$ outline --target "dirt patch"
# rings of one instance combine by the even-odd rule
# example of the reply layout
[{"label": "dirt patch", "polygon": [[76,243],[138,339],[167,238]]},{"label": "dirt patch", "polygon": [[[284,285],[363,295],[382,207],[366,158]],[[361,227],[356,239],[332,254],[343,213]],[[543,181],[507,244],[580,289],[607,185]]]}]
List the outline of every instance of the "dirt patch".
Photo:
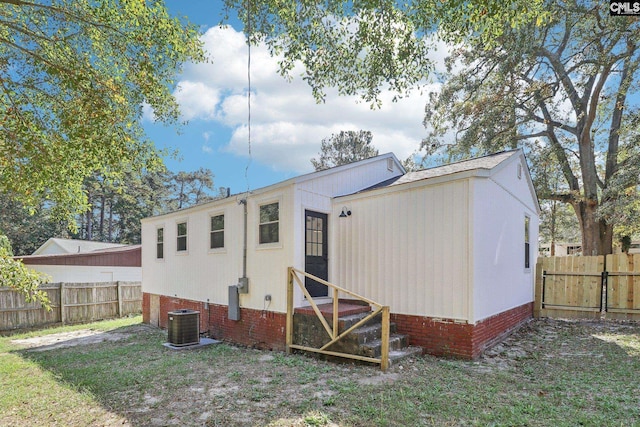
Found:
[{"label": "dirt patch", "polygon": [[19,339],[11,340],[10,342],[23,348],[29,349],[32,351],[46,351],[56,349],[101,343],[109,341],[111,342],[123,340],[128,338],[133,334],[139,333],[143,330],[147,331],[151,328],[145,325],[129,328],[125,331],[110,331],[106,332],[86,329],[59,333],[24,339]]}]

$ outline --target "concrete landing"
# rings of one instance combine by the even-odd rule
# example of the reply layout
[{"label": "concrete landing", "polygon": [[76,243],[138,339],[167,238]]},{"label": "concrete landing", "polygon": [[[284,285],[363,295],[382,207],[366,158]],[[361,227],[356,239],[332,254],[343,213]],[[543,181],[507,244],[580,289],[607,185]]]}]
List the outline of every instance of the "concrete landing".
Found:
[{"label": "concrete landing", "polygon": [[[349,316],[354,314],[370,312],[372,308],[368,305],[357,304],[344,302],[339,302],[338,309],[338,313],[339,317]],[[320,311],[325,318],[331,318],[333,311],[333,303],[328,303],[324,304],[319,304],[318,307]],[[310,315],[316,315],[312,307],[308,306],[309,307],[300,307],[295,309],[295,313]]]},{"label": "concrete landing", "polygon": [[206,338],[200,338],[200,343],[196,344],[181,346],[176,346],[170,343],[163,343],[163,346],[173,350],[183,350],[200,348],[209,345],[218,344],[222,342],[214,339]]}]

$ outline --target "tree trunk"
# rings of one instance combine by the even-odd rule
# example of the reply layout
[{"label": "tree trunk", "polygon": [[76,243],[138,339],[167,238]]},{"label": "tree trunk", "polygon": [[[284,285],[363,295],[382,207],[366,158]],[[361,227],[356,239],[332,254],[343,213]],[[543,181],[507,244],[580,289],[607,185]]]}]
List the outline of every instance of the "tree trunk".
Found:
[{"label": "tree trunk", "polygon": [[613,239],[614,235],[613,230],[613,225],[604,220],[600,220],[599,223],[601,242],[603,250],[600,254],[601,255],[613,254]]},{"label": "tree trunk", "polygon": [[179,202],[178,209],[182,209],[183,204],[184,192],[184,180],[180,183]]},{"label": "tree trunk", "polygon": [[582,252],[583,256],[602,255],[612,254],[613,232],[613,225],[608,223],[604,220],[597,218],[596,213],[598,206],[597,202],[593,201],[582,201],[576,210],[582,231]]},{"label": "tree trunk", "polygon": [[86,226],[85,239],[88,240],[92,240],[92,213],[93,208],[91,202],[91,196],[92,196],[90,192],[87,192],[87,199],[89,203],[89,208],[86,212]]},{"label": "tree trunk", "polygon": [[108,229],[108,241],[111,242],[113,241],[112,231],[113,219],[113,200],[109,198],[109,208]]},{"label": "tree trunk", "polygon": [[552,201],[551,214],[551,232],[550,255],[551,257],[555,256],[555,252],[556,222],[556,215],[557,211],[556,200]]},{"label": "tree trunk", "polygon": [[101,197],[100,215],[99,220],[99,232],[100,240],[104,240],[104,227],[105,207],[105,198],[104,191]]},{"label": "tree trunk", "polygon": [[86,213],[86,240],[92,240],[92,209],[88,209]]}]

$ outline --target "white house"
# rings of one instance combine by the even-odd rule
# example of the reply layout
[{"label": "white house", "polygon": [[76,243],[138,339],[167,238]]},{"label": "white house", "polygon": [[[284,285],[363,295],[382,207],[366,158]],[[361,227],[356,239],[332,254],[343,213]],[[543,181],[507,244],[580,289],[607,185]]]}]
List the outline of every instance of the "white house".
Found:
[{"label": "white house", "polygon": [[[284,348],[285,334],[287,267],[301,269],[389,307],[398,330],[409,335],[411,344],[423,347],[426,352],[471,358],[532,315],[535,258],[537,251],[539,207],[523,153],[515,150],[407,174],[393,153],[298,177],[260,189],[142,221],[143,312],[145,321],[166,327],[167,312],[184,307],[201,311],[203,328],[217,338],[280,349]],[[242,285],[239,295],[240,320],[230,320],[228,308],[236,284]],[[325,287],[314,283],[307,288],[316,301],[330,301]],[[307,304],[301,291],[293,296],[296,308]]]}]

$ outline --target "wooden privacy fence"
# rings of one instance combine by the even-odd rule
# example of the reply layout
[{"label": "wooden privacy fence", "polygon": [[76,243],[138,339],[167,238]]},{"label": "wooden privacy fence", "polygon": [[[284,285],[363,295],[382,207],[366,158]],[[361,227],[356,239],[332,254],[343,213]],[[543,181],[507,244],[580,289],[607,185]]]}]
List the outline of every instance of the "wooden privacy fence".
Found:
[{"label": "wooden privacy fence", "polygon": [[575,256],[539,258],[536,268],[536,279],[534,316],[539,317],[587,318],[599,318],[604,317],[611,319],[640,320],[640,254],[616,254],[604,256]]},{"label": "wooden privacy fence", "polygon": [[124,316],[130,314],[136,314],[142,312],[142,294],[140,282],[106,282],[102,283],[57,283],[45,284],[39,288],[48,295],[52,308],[49,312],[36,303],[26,303],[24,295],[9,288],[0,287],[0,331],[23,328],[31,328],[56,323],[78,323]]}]

